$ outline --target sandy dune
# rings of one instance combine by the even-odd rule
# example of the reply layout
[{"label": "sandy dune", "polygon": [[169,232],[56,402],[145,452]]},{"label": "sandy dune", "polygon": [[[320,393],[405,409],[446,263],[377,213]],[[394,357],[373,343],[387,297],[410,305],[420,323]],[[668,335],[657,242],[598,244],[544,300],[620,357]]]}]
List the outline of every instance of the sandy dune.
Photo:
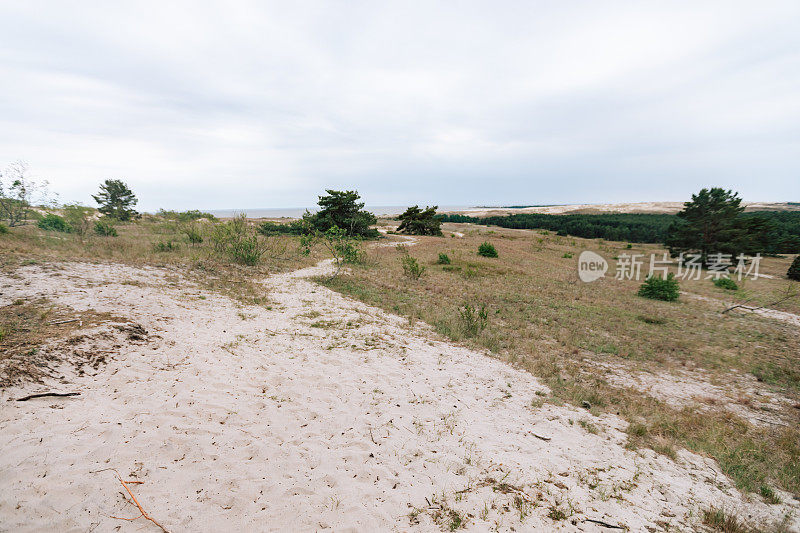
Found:
[{"label": "sandy dune", "polygon": [[[444,342],[423,327],[350,300],[308,281],[307,277],[329,271],[330,263],[264,280],[273,301],[271,308],[247,307],[194,286],[173,270],[73,263],[55,272],[31,265],[20,270],[21,278],[0,277],[0,306],[20,297],[42,295],[79,310],[108,311],[142,324],[149,334],[147,341],[124,344],[97,375],[68,376],[70,381],[2,391],[0,398],[0,529],[7,531],[159,531],[142,517],[132,523],[111,517],[137,516],[111,468],[127,479],[144,482],[130,486],[144,508],[169,531],[439,531],[459,518],[468,530],[604,530],[594,520],[642,531],[660,531],[669,524],[682,531],[696,525],[702,509],[712,504],[754,519],[779,520],[787,511],[797,515],[794,499],[783,494],[784,505],[768,505],[738,493],[712,461],[682,451],[676,463],[649,450],[625,450],[625,422],[614,416],[594,417],[581,408],[531,405],[547,391],[534,377],[487,356]],[[82,396],[14,402],[11,398],[41,389],[80,390]]]},{"label": "sandy dune", "polygon": [[[538,206],[519,208],[507,208],[479,207],[453,212],[459,214],[480,217],[530,213],[551,214],[580,214],[631,213],[674,214],[682,210],[684,206],[684,202],[636,202],[632,203],[596,204],[577,204]],[[744,202],[746,212],[748,211],[800,210],[800,204],[784,202]]]}]

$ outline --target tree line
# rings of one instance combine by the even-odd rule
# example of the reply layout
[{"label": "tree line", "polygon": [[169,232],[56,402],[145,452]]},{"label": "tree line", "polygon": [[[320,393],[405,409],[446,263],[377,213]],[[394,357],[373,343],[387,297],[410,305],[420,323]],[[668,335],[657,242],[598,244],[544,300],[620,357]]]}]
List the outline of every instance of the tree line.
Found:
[{"label": "tree line", "polygon": [[572,214],[562,215],[540,214],[517,214],[501,216],[475,217],[458,214],[441,215],[444,222],[470,223],[518,229],[544,229],[561,235],[637,243],[664,243],[675,256],[682,252],[699,253],[705,258],[709,253],[754,254],[789,254],[800,253],[800,211],[765,211],[745,213],[737,193],[718,188],[702,190],[685,203],[683,210],[676,215],[662,214]]}]

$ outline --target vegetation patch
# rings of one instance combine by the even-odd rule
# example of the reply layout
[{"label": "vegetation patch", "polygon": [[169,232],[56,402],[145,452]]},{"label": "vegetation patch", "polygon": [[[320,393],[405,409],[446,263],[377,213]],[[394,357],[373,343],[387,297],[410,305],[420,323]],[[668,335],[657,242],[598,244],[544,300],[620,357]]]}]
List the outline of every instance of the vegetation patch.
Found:
[{"label": "vegetation patch", "polygon": [[492,244],[488,242],[484,242],[479,245],[478,250],[478,254],[484,257],[493,258],[498,258],[498,252]]},{"label": "vegetation patch", "polygon": [[669,273],[665,279],[659,276],[649,276],[639,289],[637,294],[642,297],[655,300],[670,301],[675,301],[679,298],[680,290],[679,285],[673,274]]}]

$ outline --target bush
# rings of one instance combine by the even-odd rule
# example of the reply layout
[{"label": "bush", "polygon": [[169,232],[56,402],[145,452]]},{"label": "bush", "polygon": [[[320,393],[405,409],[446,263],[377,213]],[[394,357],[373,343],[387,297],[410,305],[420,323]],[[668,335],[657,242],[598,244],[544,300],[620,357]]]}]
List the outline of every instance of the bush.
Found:
[{"label": "bush", "polygon": [[676,301],[679,296],[679,284],[674,278],[674,274],[670,272],[665,280],[661,277],[651,276],[647,278],[638,291],[638,295],[645,298],[666,301]]},{"label": "bush", "polygon": [[182,212],[176,212],[176,211],[160,209],[156,215],[168,220],[174,220],[180,222],[186,222],[195,221],[201,219],[206,219],[213,222],[217,220],[213,214],[196,210],[190,210]]},{"label": "bush", "polygon": [[169,241],[165,242],[161,241],[153,244],[153,250],[156,252],[168,252],[175,251],[179,249],[179,244]]},{"label": "bush", "polygon": [[446,253],[439,253],[438,257],[437,264],[443,265],[447,265],[451,264],[451,261],[449,257]]},{"label": "bush", "polygon": [[86,207],[75,204],[72,204],[63,206],[63,215],[65,220],[70,227],[70,231],[83,238],[91,229],[91,215],[93,211],[91,208]]},{"label": "bush", "polygon": [[800,255],[795,258],[795,259],[791,265],[787,272],[787,276],[788,278],[796,281],[800,281]]},{"label": "bush", "polygon": [[117,231],[113,224],[107,221],[103,220],[99,220],[95,222],[94,230],[95,234],[102,236],[117,237],[118,235]]},{"label": "bush", "polygon": [[252,266],[259,263],[268,250],[267,244],[260,240],[254,229],[247,222],[246,215],[242,214],[233,219],[215,226],[210,238],[216,252],[226,255],[236,262]]},{"label": "bush", "polygon": [[9,231],[8,227],[5,224],[1,223],[0,224],[0,235],[5,234],[7,234]]},{"label": "bush", "polygon": [[404,273],[408,277],[415,280],[418,280],[426,270],[425,266],[419,264],[416,258],[412,257],[408,252],[404,250],[400,260]]},{"label": "bush", "polygon": [[271,221],[264,221],[257,229],[258,232],[264,235],[286,234],[291,235],[301,235],[307,232],[307,224],[302,220],[297,220],[287,223],[279,223]]},{"label": "bush", "polygon": [[192,245],[198,244],[203,242],[203,237],[200,226],[195,223],[190,223],[182,226],[181,230],[187,237],[189,241]]},{"label": "bush", "polygon": [[69,232],[71,228],[64,218],[54,214],[46,214],[38,223],[38,228],[48,231]]},{"label": "bush", "polygon": [[739,289],[737,283],[730,278],[724,277],[722,278],[718,278],[713,280],[713,284],[717,287],[722,289],[735,291]]},{"label": "bush", "polygon": [[488,323],[488,313],[484,305],[479,308],[466,302],[463,307],[459,310],[459,317],[461,326],[466,337],[474,337],[483,331],[486,327]]},{"label": "bush", "polygon": [[479,246],[478,250],[478,254],[485,257],[492,258],[497,258],[498,254],[495,248],[492,244],[488,242],[484,242]]}]

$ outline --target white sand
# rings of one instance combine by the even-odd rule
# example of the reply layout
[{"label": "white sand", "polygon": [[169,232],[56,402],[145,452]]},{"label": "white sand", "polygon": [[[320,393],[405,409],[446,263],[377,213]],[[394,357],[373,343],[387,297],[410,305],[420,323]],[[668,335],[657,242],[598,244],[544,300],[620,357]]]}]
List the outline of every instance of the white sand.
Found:
[{"label": "white sand", "polygon": [[[96,376],[72,377],[70,382],[0,392],[0,529],[6,531],[159,531],[142,518],[130,523],[109,516],[137,516],[110,468],[117,469],[125,479],[144,481],[130,487],[148,513],[171,531],[435,531],[447,526],[434,523],[434,517],[457,509],[470,531],[599,530],[586,518],[624,525],[635,531],[660,531],[667,523],[682,531],[696,525],[703,507],[719,505],[746,518],[779,520],[787,511],[797,515],[797,502],[783,494],[784,505],[767,505],[734,489],[713,461],[682,451],[678,463],[649,451],[626,451],[623,421],[612,415],[595,418],[581,408],[531,405],[546,389],[531,376],[490,357],[438,340],[431,332],[317,286],[303,277],[329,270],[329,264],[268,279],[274,308],[244,307],[224,297],[198,289],[182,278],[169,285],[173,270],[69,263],[57,277],[38,266],[23,267],[21,279],[0,277],[0,306],[20,296],[45,296],[79,310],[108,311],[137,321],[157,337],[144,344],[124,344]],[[47,388],[82,391],[79,397],[12,402],[9,398]],[[488,478],[523,489],[524,493],[494,491]],[[547,516],[555,505],[570,517],[555,521]],[[579,421],[589,422],[600,431],[592,435]],[[120,280],[137,280],[142,286],[120,284]]]},{"label": "white sand", "polygon": [[[534,213],[543,214],[568,214],[576,212],[609,213],[641,213],[664,214],[675,214],[682,210],[685,202],[636,202],[634,203],[590,204],[575,204],[542,206],[518,208],[506,208],[496,207],[473,208],[452,212],[460,214],[479,217]],[[747,211],[799,210],[800,206],[783,202],[750,202],[744,204]]]}]

